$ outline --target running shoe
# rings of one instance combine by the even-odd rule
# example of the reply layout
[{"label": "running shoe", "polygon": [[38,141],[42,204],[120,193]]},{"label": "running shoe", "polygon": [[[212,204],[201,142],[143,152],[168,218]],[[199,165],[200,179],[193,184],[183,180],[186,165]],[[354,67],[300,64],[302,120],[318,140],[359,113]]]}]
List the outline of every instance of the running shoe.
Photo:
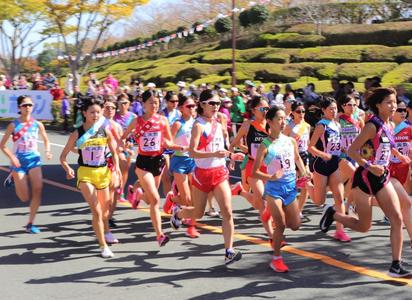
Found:
[{"label": "running shoe", "polygon": [[404,268],[403,267],[401,262],[392,262],[392,264],[388,272],[388,274],[390,277],[397,278],[406,277],[411,275],[411,272],[408,271]]},{"label": "running shoe", "polygon": [[319,226],[322,232],[326,233],[329,229],[329,228],[334,221],[333,216],[334,218],[335,210],[332,205],[329,205],[325,207],[324,211],[320,220]]},{"label": "running shoe", "polygon": [[231,192],[232,196],[235,196],[240,195],[240,194],[243,189],[242,184],[241,182],[237,182],[237,183],[231,186]]},{"label": "running shoe", "polygon": [[285,264],[283,260],[283,258],[279,257],[281,258],[273,258],[270,264],[270,267],[276,272],[280,273],[284,273],[289,271],[289,268]]},{"label": "running shoe", "polygon": [[28,223],[25,227],[25,231],[28,233],[37,234],[41,232],[41,230],[37,227],[31,223]]},{"label": "running shoe", "polygon": [[166,245],[169,241],[169,237],[167,235],[161,234],[161,235],[157,237],[157,240],[160,247],[162,247]]},{"label": "running shoe", "polygon": [[181,225],[181,221],[178,217],[177,214],[180,210],[181,209],[177,206],[175,206],[172,211],[172,215],[170,219],[170,222],[171,226],[174,230],[178,230],[179,229]]},{"label": "running shoe", "polygon": [[209,211],[206,212],[207,215],[211,217],[218,217],[220,215],[218,211],[214,208],[210,208]]},{"label": "running shoe", "polygon": [[165,204],[163,206],[163,210],[166,214],[170,214],[172,210],[172,207],[174,203],[172,200],[172,198],[174,195],[175,194],[171,191],[169,191],[166,196]]},{"label": "running shoe", "polygon": [[136,198],[136,194],[133,190],[133,185],[129,185],[127,190],[127,194],[126,199],[132,204]]},{"label": "running shoe", "polygon": [[174,196],[178,196],[179,192],[177,186],[177,185],[174,180],[172,183],[172,191]]},{"label": "running shoe", "polygon": [[143,190],[141,188],[137,188],[136,191],[133,192],[133,186],[131,185],[129,185],[128,190],[127,199],[132,206],[133,209],[137,209],[138,206],[140,202],[140,200],[143,194]]},{"label": "running shoe", "polygon": [[311,178],[303,177],[299,177],[301,178],[297,179],[296,184],[296,188],[302,189],[306,187],[306,183],[311,180],[309,179]]},{"label": "running shoe", "polygon": [[386,216],[384,216],[383,220],[382,220],[384,224],[389,225],[390,225],[390,221],[388,217]]},{"label": "running shoe", "polygon": [[105,246],[100,248],[101,253],[101,257],[104,258],[110,258],[114,257],[114,254],[113,253],[108,246]]},{"label": "running shoe", "polygon": [[271,216],[271,215],[270,211],[268,207],[266,207],[262,214],[261,218],[262,222],[266,223],[267,222],[270,220]]},{"label": "running shoe", "polygon": [[195,226],[189,226],[186,231],[186,236],[187,236],[191,238],[197,238],[201,235],[200,234],[197,230]]},{"label": "running shoe", "polygon": [[113,236],[115,235],[111,234],[113,233],[109,231],[109,232],[104,235],[105,237],[105,239],[106,243],[111,244],[118,244],[119,242],[119,240]]},{"label": "running shoe", "polygon": [[127,200],[125,195],[123,194],[125,193],[122,193],[119,198],[118,201],[118,202],[125,203],[123,202],[128,202],[128,200]]},{"label": "running shoe", "polygon": [[110,229],[111,228],[116,228],[118,227],[114,218],[110,218],[108,221]]},{"label": "running shoe", "polygon": [[351,242],[351,238],[346,234],[344,230],[336,230],[335,234],[334,235],[334,239],[335,239],[342,242]]},{"label": "running shoe", "polygon": [[8,189],[12,188],[14,185],[13,176],[12,178],[12,173],[10,173],[6,178],[3,183],[3,186]]},{"label": "running shoe", "polygon": [[234,249],[226,249],[225,256],[225,265],[228,265],[234,263],[232,262],[238,261],[242,258],[242,254],[241,252]]}]

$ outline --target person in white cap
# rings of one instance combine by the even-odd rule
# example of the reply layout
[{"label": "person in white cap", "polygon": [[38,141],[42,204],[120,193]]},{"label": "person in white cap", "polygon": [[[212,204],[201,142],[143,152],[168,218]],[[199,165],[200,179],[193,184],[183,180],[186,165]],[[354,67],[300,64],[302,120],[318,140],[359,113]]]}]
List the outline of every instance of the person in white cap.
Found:
[{"label": "person in white cap", "polygon": [[148,89],[153,91],[156,87],[156,84],[152,82],[149,82],[147,85],[147,87]]},{"label": "person in white cap", "polygon": [[186,83],[182,81],[178,81],[178,83],[176,84],[178,87],[178,93],[180,93],[184,95],[186,95],[187,91],[185,90],[186,86]]}]

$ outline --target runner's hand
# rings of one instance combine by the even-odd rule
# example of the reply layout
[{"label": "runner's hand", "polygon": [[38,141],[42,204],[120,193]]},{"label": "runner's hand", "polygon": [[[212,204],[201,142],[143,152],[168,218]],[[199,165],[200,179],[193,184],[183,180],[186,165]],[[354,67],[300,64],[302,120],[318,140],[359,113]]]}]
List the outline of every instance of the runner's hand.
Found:
[{"label": "runner's hand", "polygon": [[13,166],[13,167],[18,168],[22,167],[21,166],[20,162],[17,157],[13,156],[11,160],[11,162]]},{"label": "runner's hand", "polygon": [[214,151],[214,156],[220,158],[224,158],[229,157],[230,153],[229,151],[225,150],[220,150],[215,152]]},{"label": "runner's hand", "polygon": [[385,170],[386,169],[382,166],[378,165],[370,165],[368,168],[369,171],[376,176],[382,176],[384,174]]},{"label": "runner's hand", "polygon": [[235,161],[231,159],[228,166],[230,171],[236,170],[235,169]]},{"label": "runner's hand", "polygon": [[279,170],[272,175],[271,180],[277,180],[281,178],[282,178],[283,174],[284,174],[284,170],[282,169]]},{"label": "runner's hand", "polygon": [[324,161],[328,161],[332,159],[332,155],[328,153],[325,153],[321,155],[321,157]]},{"label": "runner's hand", "polygon": [[46,151],[46,156],[47,160],[51,160],[52,159],[52,155],[51,151]]},{"label": "runner's hand", "polygon": [[69,168],[66,172],[66,178],[69,180],[73,179],[74,177],[75,179],[75,173],[73,169],[71,168]]},{"label": "runner's hand", "polygon": [[399,158],[400,161],[405,164],[409,164],[411,163],[411,159],[407,156],[403,155],[402,154]]}]

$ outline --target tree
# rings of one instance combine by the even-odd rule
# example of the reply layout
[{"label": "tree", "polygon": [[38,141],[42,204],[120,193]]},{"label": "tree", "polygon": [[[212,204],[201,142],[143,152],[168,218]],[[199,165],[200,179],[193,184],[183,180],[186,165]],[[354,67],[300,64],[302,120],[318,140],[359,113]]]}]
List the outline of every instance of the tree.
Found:
[{"label": "tree", "polygon": [[[37,46],[50,36],[50,34],[43,34],[41,21],[45,13],[44,0],[3,0],[1,4],[0,17],[0,61],[3,68],[11,79],[22,71],[22,66],[32,53]],[[40,37],[36,39],[31,39],[32,35],[37,33]],[[31,61],[29,65],[33,63]]]},{"label": "tree", "polygon": [[227,17],[223,18],[221,18],[217,19],[214,25],[215,28],[218,33],[226,33],[232,30],[232,22],[231,18]]},{"label": "tree", "polygon": [[262,24],[267,21],[270,15],[267,7],[262,5],[254,5],[248,12],[248,17],[250,24],[254,25],[258,25]]},{"label": "tree", "polygon": [[[96,50],[104,35],[112,25],[121,19],[131,15],[136,6],[144,4],[149,0],[100,0],[96,1],[90,0],[61,0],[57,1],[53,0],[45,0],[45,3],[50,22],[50,32],[56,32],[61,36],[66,54],[69,56],[69,66],[75,80],[76,85],[79,77],[83,76],[91,60],[91,54]],[[89,52],[85,52],[87,41],[92,41],[92,45]],[[73,42],[75,49],[71,52],[69,41]]]},{"label": "tree", "polygon": [[249,14],[248,16],[249,10],[246,10],[242,11],[239,15],[239,21],[241,26],[244,27],[249,27],[250,25]]}]

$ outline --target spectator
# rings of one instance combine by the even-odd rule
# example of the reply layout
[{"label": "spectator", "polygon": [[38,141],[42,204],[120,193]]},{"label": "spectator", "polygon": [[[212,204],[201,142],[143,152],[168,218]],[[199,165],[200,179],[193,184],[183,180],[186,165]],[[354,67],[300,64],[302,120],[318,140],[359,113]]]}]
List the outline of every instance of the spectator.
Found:
[{"label": "spectator", "polygon": [[104,84],[105,84],[111,87],[111,90],[114,92],[116,92],[119,86],[118,80],[115,79],[111,73],[109,73],[108,76],[104,82]]},{"label": "spectator", "polygon": [[259,94],[263,97],[267,99],[267,93],[265,93],[265,85],[263,84],[261,84],[257,87],[256,92]]},{"label": "spectator", "polygon": [[79,128],[83,122],[82,113],[81,115],[81,110],[83,103],[82,99],[83,95],[80,90],[79,86],[77,85],[75,86],[74,87],[74,91],[73,98],[75,99],[74,101],[73,118],[74,122],[73,127],[75,128]]},{"label": "spectator", "polygon": [[271,90],[268,94],[267,96],[269,103],[270,106],[275,106],[273,105],[279,106],[283,105],[283,96],[280,92],[281,86],[277,84],[276,84],[272,86]]},{"label": "spectator", "polygon": [[232,105],[230,110],[231,112],[230,118],[232,122],[236,123],[236,129],[238,130],[240,127],[244,119],[244,114],[246,113],[246,109],[244,100],[240,95],[238,90],[235,86],[231,88],[232,98],[231,96],[232,101]]},{"label": "spectator", "polygon": [[227,129],[229,134],[232,135],[232,127],[230,110],[233,105],[232,101],[229,97],[225,96],[226,97],[221,98],[222,103],[219,109],[219,112],[223,113],[227,118]]},{"label": "spectator", "polygon": [[69,96],[72,96],[74,92],[74,79],[72,74],[70,73],[67,74],[67,79],[65,83],[65,90],[64,88],[65,93]]},{"label": "spectator", "polygon": [[2,80],[0,80],[0,90],[6,90],[5,82]]},{"label": "spectator", "polygon": [[331,79],[331,84],[332,90],[331,95],[334,99],[338,99],[341,93],[341,87],[340,80],[337,78],[335,77]]},{"label": "spectator", "polygon": [[311,83],[309,83],[304,89],[304,102],[316,102],[316,101],[319,97],[319,96],[315,91],[315,84]]},{"label": "spectator", "polygon": [[63,129],[64,133],[68,133],[69,126],[70,110],[70,104],[68,96],[65,92],[62,100],[61,116],[63,117],[64,121],[63,125]]},{"label": "spectator", "polygon": [[57,82],[57,80],[56,78],[51,72],[47,73],[43,80],[43,84],[49,89],[50,89],[54,88]]},{"label": "spectator", "polygon": [[26,78],[26,76],[22,75],[21,74],[18,78],[17,84],[17,88],[20,89],[30,89],[30,86]]},{"label": "spectator", "polygon": [[57,84],[56,83],[52,89],[50,89],[50,93],[51,93],[53,97],[53,101],[59,101],[63,99],[64,94],[64,90],[60,88],[61,87]]},{"label": "spectator", "polygon": [[401,101],[402,101],[407,105],[409,104],[410,100],[405,94],[406,94],[406,90],[405,89],[402,85],[398,85],[397,87],[396,85],[397,99]]}]

